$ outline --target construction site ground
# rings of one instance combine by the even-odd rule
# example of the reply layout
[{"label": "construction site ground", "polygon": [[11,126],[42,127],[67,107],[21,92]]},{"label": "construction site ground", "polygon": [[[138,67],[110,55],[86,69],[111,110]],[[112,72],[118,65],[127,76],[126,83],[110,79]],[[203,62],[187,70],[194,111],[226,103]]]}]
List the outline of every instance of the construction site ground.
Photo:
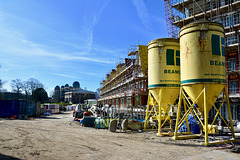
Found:
[{"label": "construction site ground", "polygon": [[240,154],[231,152],[233,149],[225,149],[217,150],[213,147],[205,147],[200,144],[201,139],[183,140],[172,140],[171,137],[157,137],[155,131],[147,132],[128,131],[126,132],[119,131],[113,133],[105,129],[98,129],[80,126],[79,122],[73,121],[72,116],[72,112],[68,111],[61,114],[56,114],[40,118],[25,120],[20,120],[0,119],[0,159],[22,159],[31,160],[40,159],[44,160],[48,159],[53,160],[57,159],[70,160],[79,159],[106,160],[129,159],[134,160],[149,159],[153,160],[158,159],[166,159],[170,160],[183,159],[232,159],[240,159]]}]

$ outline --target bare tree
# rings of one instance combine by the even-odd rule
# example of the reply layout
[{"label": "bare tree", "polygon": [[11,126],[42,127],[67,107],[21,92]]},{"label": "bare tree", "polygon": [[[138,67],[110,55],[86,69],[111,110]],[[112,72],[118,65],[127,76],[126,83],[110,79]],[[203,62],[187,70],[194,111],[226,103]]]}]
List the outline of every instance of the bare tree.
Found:
[{"label": "bare tree", "polygon": [[12,80],[11,85],[11,87],[13,92],[17,93],[19,99],[19,96],[22,91],[23,82],[19,79],[15,79],[17,80]]},{"label": "bare tree", "polygon": [[6,83],[0,79],[0,99],[4,99],[4,92],[7,92],[6,89],[4,89],[2,88],[4,83]]},{"label": "bare tree", "polygon": [[0,78],[0,89],[1,89],[3,85],[3,82]]},{"label": "bare tree", "polygon": [[25,95],[26,98],[24,99],[28,100],[28,96],[31,95],[30,89],[30,85],[29,85],[28,81],[24,81],[22,84],[22,90],[24,91]]},{"label": "bare tree", "polygon": [[5,82],[6,81],[2,81],[0,78],[0,90],[2,90],[3,85]]},{"label": "bare tree", "polygon": [[27,81],[30,93],[33,94],[34,91],[39,88],[44,88],[44,85],[36,79],[34,78],[29,78],[31,79],[27,79],[29,80]]},{"label": "bare tree", "polygon": [[52,89],[49,93],[49,97],[53,97],[54,93],[54,91]]}]

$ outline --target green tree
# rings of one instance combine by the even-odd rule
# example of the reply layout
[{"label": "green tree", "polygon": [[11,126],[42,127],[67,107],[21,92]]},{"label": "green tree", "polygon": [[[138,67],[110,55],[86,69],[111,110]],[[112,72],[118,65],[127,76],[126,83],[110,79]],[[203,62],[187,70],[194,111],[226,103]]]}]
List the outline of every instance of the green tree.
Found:
[{"label": "green tree", "polygon": [[32,99],[36,102],[42,102],[40,103],[48,102],[48,95],[46,91],[42,88],[37,88],[37,89],[33,91]]}]

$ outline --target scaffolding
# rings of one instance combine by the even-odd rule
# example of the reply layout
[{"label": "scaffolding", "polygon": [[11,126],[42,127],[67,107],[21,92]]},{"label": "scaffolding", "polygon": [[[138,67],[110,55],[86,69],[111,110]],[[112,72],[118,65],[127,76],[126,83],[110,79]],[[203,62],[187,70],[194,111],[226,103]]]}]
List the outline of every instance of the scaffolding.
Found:
[{"label": "scaffolding", "polygon": [[[139,50],[141,50],[141,45],[135,46],[134,44],[129,50],[128,57],[123,59],[119,59],[117,62],[116,69],[112,69],[107,75],[105,79],[100,83],[100,98],[97,100],[104,105],[106,104],[110,104],[116,106],[114,107],[121,108],[124,112],[124,107],[126,111],[126,108],[135,105],[141,105],[141,102],[135,104],[135,99],[140,98],[136,96],[138,96],[145,95],[147,98],[147,91],[146,87],[147,81],[147,77],[142,70],[142,63],[145,63],[145,59],[144,61],[141,59]],[[123,99],[123,98],[128,98],[124,100]],[[134,99],[131,98],[134,97]]]},{"label": "scaffolding", "polygon": [[[170,38],[178,34],[180,28],[187,24],[198,21],[210,21],[219,23],[223,25],[225,32],[225,36],[226,52],[238,52],[238,61],[240,62],[239,50],[240,36],[239,29],[240,31],[240,0],[164,0],[165,7],[165,11],[168,33]],[[173,29],[175,26],[178,29]]]},{"label": "scaffolding", "polygon": [[179,31],[178,27],[174,26],[172,22],[173,22],[173,11],[171,2],[168,0],[164,0],[165,15],[167,28],[168,33],[168,37],[173,38],[178,38],[178,31]]},{"label": "scaffolding", "polygon": [[[164,0],[165,8],[166,19],[168,32],[170,37],[179,33],[180,28],[190,23],[201,21],[210,21],[219,23],[223,25],[225,33],[225,43],[226,67],[227,77],[228,91],[232,98],[238,98],[240,103],[240,92],[239,88],[240,82],[239,76],[240,72],[240,0]],[[178,29],[173,30],[169,24],[176,27]],[[233,105],[237,104],[240,107],[237,103],[234,104],[230,103]],[[240,114],[240,109],[238,111]]]}]

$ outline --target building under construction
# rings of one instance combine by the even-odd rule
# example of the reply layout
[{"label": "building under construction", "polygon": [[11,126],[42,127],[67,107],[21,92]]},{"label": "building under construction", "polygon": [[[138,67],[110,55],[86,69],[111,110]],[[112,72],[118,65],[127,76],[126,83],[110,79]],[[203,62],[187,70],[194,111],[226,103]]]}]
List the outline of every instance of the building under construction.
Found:
[{"label": "building under construction", "polygon": [[[228,89],[233,120],[240,120],[240,108],[239,101],[240,103],[239,85],[240,63],[240,48],[239,44],[240,38],[240,0],[164,0],[166,20],[168,33],[168,37],[178,38],[179,29],[188,24],[193,22],[202,21],[207,21],[216,22],[222,24],[224,28],[225,36],[225,55],[226,59],[227,81],[227,85]],[[227,120],[228,118],[227,110],[224,106],[221,110],[221,113]]]},{"label": "building under construction", "polygon": [[141,106],[147,104],[147,73],[147,46],[138,45],[137,49],[133,49],[128,53],[128,57],[123,60],[119,61],[116,66],[116,69],[112,69],[110,73],[106,74],[106,78],[100,84],[100,92],[98,100],[98,105],[110,105],[114,107],[123,111],[132,106]]}]

